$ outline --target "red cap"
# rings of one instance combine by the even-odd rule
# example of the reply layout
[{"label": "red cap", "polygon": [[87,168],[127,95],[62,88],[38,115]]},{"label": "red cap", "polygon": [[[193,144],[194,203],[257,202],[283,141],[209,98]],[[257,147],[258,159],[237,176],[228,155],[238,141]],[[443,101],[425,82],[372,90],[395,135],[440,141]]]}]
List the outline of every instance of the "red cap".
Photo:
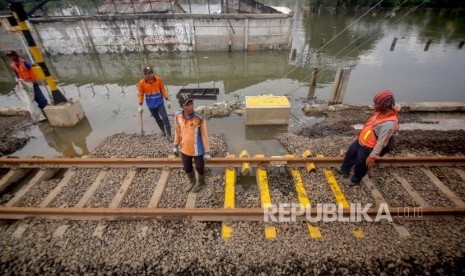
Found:
[{"label": "red cap", "polygon": [[394,107],[395,105],[395,101],[394,96],[391,90],[383,90],[379,92],[378,92],[373,99],[374,104],[377,105],[385,107]]}]

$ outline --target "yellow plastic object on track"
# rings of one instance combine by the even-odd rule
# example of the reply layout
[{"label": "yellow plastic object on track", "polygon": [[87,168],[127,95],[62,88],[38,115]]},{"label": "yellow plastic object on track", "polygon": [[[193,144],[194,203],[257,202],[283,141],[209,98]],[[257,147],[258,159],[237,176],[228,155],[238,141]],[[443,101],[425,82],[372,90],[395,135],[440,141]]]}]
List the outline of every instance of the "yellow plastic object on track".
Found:
[{"label": "yellow plastic object on track", "polygon": [[[316,168],[314,163],[312,162],[307,162],[306,165],[307,172],[312,172],[316,171]],[[302,158],[304,158],[311,157],[312,155],[311,151],[310,150],[306,150],[306,151],[302,153]]]}]

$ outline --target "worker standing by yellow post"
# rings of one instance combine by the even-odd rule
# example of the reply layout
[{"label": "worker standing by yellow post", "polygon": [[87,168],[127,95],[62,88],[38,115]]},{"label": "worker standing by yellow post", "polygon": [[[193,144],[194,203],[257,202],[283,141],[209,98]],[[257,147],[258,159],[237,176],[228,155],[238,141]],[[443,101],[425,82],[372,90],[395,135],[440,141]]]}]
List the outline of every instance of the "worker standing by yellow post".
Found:
[{"label": "worker standing by yellow post", "polygon": [[26,41],[30,51],[35,61],[40,67],[36,76],[37,78],[41,77],[37,75],[43,75],[44,78],[51,91],[54,104],[66,103],[67,100],[57,87],[55,81],[52,77],[49,71],[47,66],[44,61],[43,57],[34,40],[27,24],[28,15],[25,11],[23,7],[22,3],[9,1],[11,10],[16,21],[17,25],[22,33]]},{"label": "worker standing by yellow post", "polygon": [[18,84],[21,80],[28,90],[30,85],[32,85],[33,93],[33,98],[36,103],[40,109],[44,109],[48,104],[47,100],[43,94],[38,84],[38,79],[32,70],[32,66],[30,62],[23,59],[19,57],[15,51],[8,51],[7,56],[13,60],[10,66],[16,75],[17,80],[16,81]]}]

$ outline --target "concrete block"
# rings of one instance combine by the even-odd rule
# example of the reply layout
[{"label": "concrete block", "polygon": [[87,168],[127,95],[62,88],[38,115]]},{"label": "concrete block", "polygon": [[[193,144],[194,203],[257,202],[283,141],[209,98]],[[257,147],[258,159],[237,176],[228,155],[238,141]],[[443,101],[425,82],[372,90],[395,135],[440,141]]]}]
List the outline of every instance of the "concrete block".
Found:
[{"label": "concrete block", "polygon": [[62,127],[70,127],[76,125],[79,121],[85,117],[85,115],[79,100],[69,100],[67,103],[58,105],[49,105],[43,109],[51,126]]},{"label": "concrete block", "polygon": [[26,108],[20,107],[1,107],[0,110],[0,116],[25,116],[29,114],[28,110]]},{"label": "concrete block", "polygon": [[286,96],[246,96],[246,112],[245,125],[284,125],[288,124],[290,116],[290,104]]},{"label": "concrete block", "polygon": [[465,102],[418,102],[416,103],[400,103],[401,111],[420,112],[461,112],[465,111]]}]

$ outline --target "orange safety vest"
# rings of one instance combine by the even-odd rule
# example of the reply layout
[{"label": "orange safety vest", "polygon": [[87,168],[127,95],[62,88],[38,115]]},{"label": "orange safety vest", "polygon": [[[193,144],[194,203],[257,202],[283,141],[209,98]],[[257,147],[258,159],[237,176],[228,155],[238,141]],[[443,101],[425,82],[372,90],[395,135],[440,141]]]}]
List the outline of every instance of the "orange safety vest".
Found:
[{"label": "orange safety vest", "polygon": [[380,112],[376,112],[371,116],[367,120],[362,130],[358,136],[358,140],[361,145],[371,149],[374,148],[377,142],[378,138],[374,132],[373,127],[384,122],[389,121],[394,121],[396,124],[396,128],[394,132],[395,134],[399,128],[399,122],[397,116],[397,111],[393,111],[392,113],[386,116],[380,116],[381,114]]},{"label": "orange safety vest", "polygon": [[39,80],[38,79],[35,75],[32,70],[27,68],[25,65],[25,60],[20,58],[19,60],[19,64],[17,64],[13,61],[11,64],[11,66],[16,72],[19,78],[24,80],[27,81],[32,81],[36,82]]},{"label": "orange safety vest", "polygon": [[195,112],[193,118],[184,118],[182,111],[178,111],[175,116],[175,136],[174,143],[177,145],[181,144],[181,152],[189,156],[198,156],[210,151],[207,131],[205,118],[199,114]]}]

